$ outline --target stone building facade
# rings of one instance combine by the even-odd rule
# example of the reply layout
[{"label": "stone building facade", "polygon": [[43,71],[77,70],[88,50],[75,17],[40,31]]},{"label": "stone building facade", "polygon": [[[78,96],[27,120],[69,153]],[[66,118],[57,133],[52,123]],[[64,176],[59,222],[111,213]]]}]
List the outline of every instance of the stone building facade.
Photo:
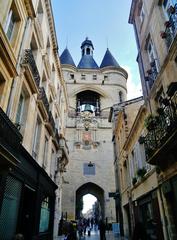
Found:
[{"label": "stone building facade", "polygon": [[145,120],[146,129],[146,133],[144,133],[144,141],[146,157],[146,161],[153,166],[157,166],[158,171],[157,179],[160,198],[161,210],[161,215],[160,215],[163,226],[164,234],[164,239],[176,239],[177,237],[176,233],[177,225],[176,221],[177,217],[175,209],[177,196],[175,187],[177,174],[176,153],[177,138],[176,137],[176,92],[177,80],[176,82],[177,69],[177,0],[167,0],[165,1],[132,1],[129,22],[133,24],[135,31],[138,48],[138,60],[144,96],[145,96],[145,103],[149,114]]},{"label": "stone building facade", "polygon": [[25,239],[53,239],[53,224],[55,237],[58,231],[58,223],[61,216],[61,208],[62,174],[68,161],[68,151],[65,139],[65,119],[67,111],[67,96],[65,84],[62,73],[58,53],[58,47],[51,5],[50,0],[40,1],[42,0],[24,1],[8,0],[6,1],[0,0],[0,7],[1,11],[0,18],[0,193],[0,239],[12,239],[18,233],[23,234]]},{"label": "stone building facade", "polygon": [[112,139],[112,125],[108,122],[109,110],[114,103],[121,102],[126,99],[127,88],[126,90],[127,72],[121,68],[108,49],[107,50],[99,68],[93,57],[93,53],[94,47],[92,42],[87,37],[81,46],[81,59],[77,68],[67,47],[60,57],[64,78],[66,82],[69,102],[69,109],[67,121],[66,136],[70,154],[70,161],[66,170],[64,177],[66,184],[63,185],[62,208],[65,215],[69,219],[79,218],[80,212],[77,210],[79,201],[83,195],[90,193],[97,197],[101,207],[101,214],[103,218],[107,218],[109,222],[116,221],[115,210],[115,203],[113,198],[109,198],[109,192],[115,192],[115,181],[113,163],[114,161]]},{"label": "stone building facade", "polygon": [[[176,167],[176,146],[177,142],[176,135],[176,98],[177,84],[176,80],[177,70],[177,46],[176,42],[177,24],[177,4],[176,0],[153,1],[133,0],[131,7],[129,19],[129,23],[133,24],[135,32],[138,49],[138,55],[137,59],[139,66],[145,104],[140,109],[127,137],[122,149],[124,157],[119,156],[120,166],[118,173],[120,179],[121,203],[123,215],[124,233],[131,235],[136,224],[139,220],[142,221],[149,239],[176,239],[176,231],[177,227],[176,222],[176,189],[175,185],[177,172]],[[119,122],[124,122],[123,117]],[[120,132],[121,123],[118,128]],[[120,142],[117,146],[120,147]]]}]

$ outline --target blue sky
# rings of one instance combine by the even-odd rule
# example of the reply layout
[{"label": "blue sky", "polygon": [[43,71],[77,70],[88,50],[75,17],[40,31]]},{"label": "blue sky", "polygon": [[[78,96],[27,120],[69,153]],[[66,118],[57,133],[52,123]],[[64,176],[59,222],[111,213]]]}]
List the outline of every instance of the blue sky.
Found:
[{"label": "blue sky", "polygon": [[56,31],[58,36],[59,52],[61,54],[67,45],[76,65],[77,65],[81,57],[80,45],[87,35],[92,41],[95,49],[94,52],[94,58],[99,66],[105,53],[107,46],[120,65],[128,71],[129,76],[127,85],[128,89],[128,99],[142,95],[141,94],[141,85],[140,83],[138,66],[136,61],[137,51],[133,28],[133,26],[128,23],[128,19],[130,10],[131,0],[91,0],[87,1],[79,0],[52,0]]}]

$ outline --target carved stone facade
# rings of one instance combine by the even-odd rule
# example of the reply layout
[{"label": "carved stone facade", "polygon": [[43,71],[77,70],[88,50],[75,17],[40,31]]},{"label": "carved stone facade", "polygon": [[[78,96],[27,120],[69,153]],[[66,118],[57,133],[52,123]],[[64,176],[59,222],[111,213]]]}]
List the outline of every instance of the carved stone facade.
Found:
[{"label": "carved stone facade", "polygon": [[96,196],[100,203],[103,217],[107,217],[109,222],[116,222],[115,209],[115,202],[113,198],[109,198],[109,192],[115,192],[115,182],[113,162],[114,160],[112,138],[112,124],[108,122],[109,110],[111,106],[115,103],[122,101],[122,98],[126,99],[126,86],[127,74],[125,70],[121,68],[108,50],[107,51],[104,58],[107,62],[103,62],[99,68],[93,58],[93,45],[91,41],[87,39],[82,43],[81,49],[82,51],[82,57],[80,63],[76,67],[67,48],[60,57],[65,80],[67,85],[67,89],[69,102],[69,111],[66,128],[66,137],[69,148],[70,156],[70,161],[64,174],[64,178],[67,183],[63,185],[62,205],[62,209],[69,219],[74,219],[80,217],[76,209],[78,198],[89,192]]}]

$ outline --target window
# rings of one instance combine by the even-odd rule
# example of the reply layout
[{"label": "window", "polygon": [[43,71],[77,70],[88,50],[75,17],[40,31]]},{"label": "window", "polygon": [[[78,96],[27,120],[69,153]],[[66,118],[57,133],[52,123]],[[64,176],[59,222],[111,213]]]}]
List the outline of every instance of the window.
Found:
[{"label": "window", "polygon": [[85,80],[86,78],[85,74],[81,74],[81,80]]},{"label": "window", "polygon": [[53,180],[54,178],[55,172],[57,169],[57,164],[55,151],[52,149],[51,158],[50,174],[50,175]]},{"label": "window", "polygon": [[1,104],[2,99],[3,101],[4,91],[5,81],[2,75],[0,73],[0,106]]},{"label": "window", "polygon": [[140,18],[141,25],[143,23],[145,15],[144,8],[144,7],[143,3],[142,3],[139,16]]},{"label": "window", "polygon": [[49,201],[49,197],[46,197],[42,202],[41,206],[40,221],[40,225],[39,230],[40,234],[41,232],[45,232],[48,231],[49,226],[50,212]]},{"label": "window", "polygon": [[149,61],[150,68],[147,72],[149,76],[152,81],[152,84],[150,81],[149,84],[151,88],[152,85],[157,76],[159,67],[158,60],[154,45],[151,38],[149,37],[151,36],[149,36],[146,42],[146,46],[147,54]]},{"label": "window", "polygon": [[23,118],[24,112],[25,102],[25,98],[23,94],[21,94],[20,97],[18,104],[18,106],[16,118],[16,125],[17,123],[20,127],[23,123]]},{"label": "window", "polygon": [[93,75],[93,80],[97,80],[97,75]]},{"label": "window", "polygon": [[73,80],[74,78],[74,74],[70,74],[70,79]]},{"label": "window", "polygon": [[43,9],[42,5],[41,0],[40,0],[38,5],[37,12],[37,18],[38,18],[40,23],[42,24],[43,16]]},{"label": "window", "polygon": [[40,141],[41,129],[41,121],[37,118],[35,129],[33,142],[32,155],[34,159],[37,159],[40,145],[39,146]]},{"label": "window", "polygon": [[45,169],[47,165],[47,161],[48,149],[48,139],[45,135],[44,149],[43,158],[43,166]]},{"label": "window", "polygon": [[84,175],[95,175],[95,164],[93,163],[89,164],[91,163],[84,163],[83,168]]},{"label": "window", "polygon": [[108,76],[106,74],[104,77],[104,81],[107,80],[108,80]]},{"label": "window", "polygon": [[120,90],[119,92],[119,101],[120,103],[123,102],[123,94]]},{"label": "window", "polygon": [[36,40],[33,34],[30,45],[30,47],[32,51],[33,55],[33,56],[36,62],[37,58],[38,48]]},{"label": "window", "polygon": [[89,55],[90,55],[90,48],[87,48],[86,50],[86,54]]},{"label": "window", "polygon": [[4,29],[8,39],[11,41],[12,41],[13,37],[15,37],[17,35],[18,31],[18,24],[20,21],[20,17],[16,7],[14,3],[13,3],[8,14]]}]

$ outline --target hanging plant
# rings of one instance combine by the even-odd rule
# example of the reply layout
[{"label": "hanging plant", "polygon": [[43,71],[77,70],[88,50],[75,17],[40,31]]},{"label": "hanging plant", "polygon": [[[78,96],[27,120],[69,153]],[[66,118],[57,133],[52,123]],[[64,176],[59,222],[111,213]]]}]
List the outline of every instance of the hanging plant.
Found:
[{"label": "hanging plant", "polygon": [[168,28],[172,26],[170,25],[172,25],[170,21],[166,21],[164,24],[165,27]]},{"label": "hanging plant", "polygon": [[137,182],[137,179],[138,178],[134,177],[132,179],[132,183],[134,186]]},{"label": "hanging plant", "polygon": [[157,113],[160,115],[163,115],[164,113],[164,109],[160,107],[157,109]]},{"label": "hanging plant", "polygon": [[175,7],[171,5],[168,9],[168,11],[167,9],[168,13],[174,14],[175,12]]},{"label": "hanging plant", "polygon": [[164,39],[167,37],[167,33],[163,31],[161,31],[160,34],[161,38]]},{"label": "hanging plant", "polygon": [[143,167],[144,168],[139,168],[137,171],[137,175],[142,178],[146,173],[147,172],[145,168]]}]

